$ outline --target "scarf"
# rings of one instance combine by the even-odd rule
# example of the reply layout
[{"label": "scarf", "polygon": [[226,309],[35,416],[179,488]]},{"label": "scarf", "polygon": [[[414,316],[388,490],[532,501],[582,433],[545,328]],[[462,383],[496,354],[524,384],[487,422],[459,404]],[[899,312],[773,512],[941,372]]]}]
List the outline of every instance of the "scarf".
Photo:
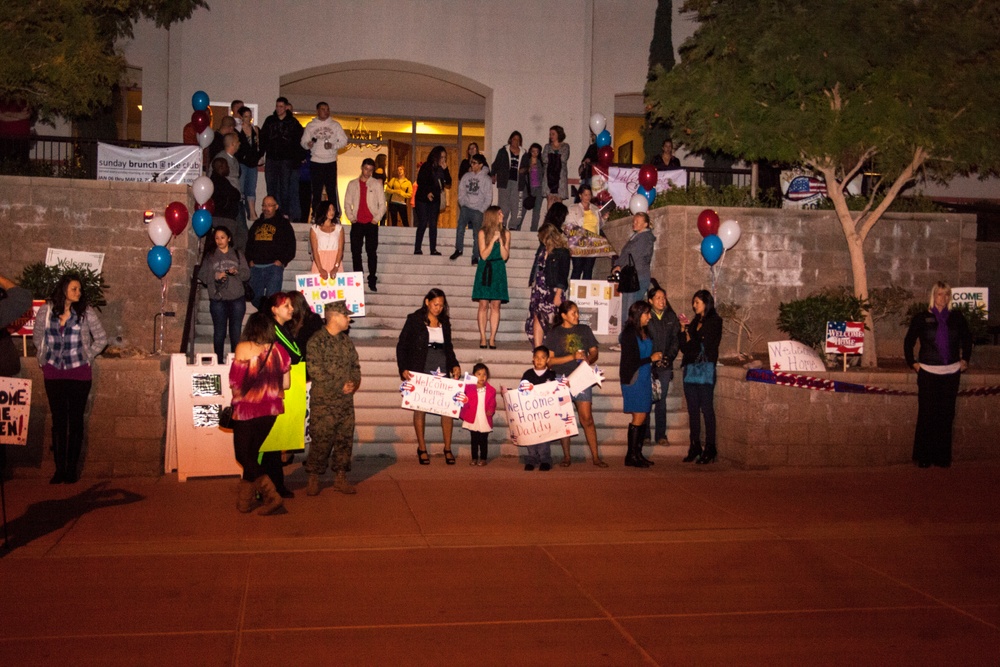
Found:
[{"label": "scarf", "polygon": [[950,312],[947,308],[939,311],[936,307],[932,307],[931,312],[935,317],[937,321],[937,327],[935,337],[935,343],[943,365],[948,365],[951,361],[949,355],[949,339],[948,320]]}]

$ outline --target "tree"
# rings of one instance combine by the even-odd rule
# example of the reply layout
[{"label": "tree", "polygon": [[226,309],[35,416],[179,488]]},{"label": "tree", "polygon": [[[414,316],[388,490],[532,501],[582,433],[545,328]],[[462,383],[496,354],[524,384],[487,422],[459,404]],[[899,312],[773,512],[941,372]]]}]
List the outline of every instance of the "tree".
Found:
[{"label": "tree", "polygon": [[[673,0],[658,0],[654,17],[653,34],[650,45],[647,80],[652,80],[658,71],[668,71],[673,68],[675,62],[672,35],[672,18]],[[643,148],[647,163],[651,161],[652,157],[660,152],[663,142],[670,137],[670,128],[667,124],[654,121],[647,112],[643,133]]]},{"label": "tree", "polygon": [[153,20],[158,27],[167,27],[175,22],[189,18],[197,8],[208,6],[205,0],[23,0],[8,0],[0,5],[0,23],[5,38],[0,41],[0,101],[30,108],[44,121],[60,116],[73,119],[87,117],[110,104],[112,88],[120,79],[127,64],[116,48],[117,39],[132,37],[133,23],[142,18]]},{"label": "tree", "polygon": [[[653,115],[673,123],[689,148],[727,152],[749,162],[763,160],[799,164],[824,179],[849,249],[855,295],[868,302],[869,294],[864,248],[868,235],[900,193],[922,176],[944,182],[956,174],[987,176],[998,172],[998,154],[990,142],[1000,124],[1000,108],[993,96],[1000,87],[1000,3],[987,0],[843,0],[831,4],[803,0],[688,0],[683,9],[696,12],[701,28],[681,49],[682,62],[670,72],[658,71],[646,89]],[[866,206],[859,212],[848,211],[846,187],[863,169],[873,168],[879,175]],[[874,331],[867,333],[865,365],[877,365]]]}]

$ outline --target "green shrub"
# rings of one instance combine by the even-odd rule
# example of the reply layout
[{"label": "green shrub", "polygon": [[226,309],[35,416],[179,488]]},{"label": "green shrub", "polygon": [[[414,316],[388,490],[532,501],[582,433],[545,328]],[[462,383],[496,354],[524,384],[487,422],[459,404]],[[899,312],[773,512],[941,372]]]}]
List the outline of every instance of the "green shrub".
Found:
[{"label": "green shrub", "polygon": [[25,266],[16,283],[31,292],[34,299],[49,299],[56,285],[63,276],[68,273],[74,273],[80,276],[83,295],[88,305],[99,310],[107,304],[104,293],[108,286],[101,274],[96,273],[89,268],[72,262],[63,261],[54,266],[47,266],[42,262],[37,262]]},{"label": "green shrub", "polygon": [[849,293],[845,294],[839,289],[821,291],[801,299],[779,304],[779,314],[776,327],[792,339],[809,346],[823,354],[826,338],[827,321],[862,321],[866,303]]}]

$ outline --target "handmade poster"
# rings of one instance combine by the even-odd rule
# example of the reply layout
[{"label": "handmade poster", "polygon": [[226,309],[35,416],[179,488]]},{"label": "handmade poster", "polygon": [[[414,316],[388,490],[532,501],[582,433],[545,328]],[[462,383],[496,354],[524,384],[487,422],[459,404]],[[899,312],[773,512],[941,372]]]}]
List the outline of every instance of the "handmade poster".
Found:
[{"label": "handmade poster", "polygon": [[311,309],[323,317],[323,304],[330,302],[343,300],[351,311],[353,317],[365,317],[365,303],[364,282],[362,272],[342,272],[324,281],[319,274],[296,274],[296,289],[304,295]]},{"label": "handmade poster", "polygon": [[604,379],[603,372],[597,367],[592,367],[585,361],[581,361],[577,367],[567,378],[570,393],[574,396],[592,386],[596,385],[600,386]]},{"label": "handmade poster", "polygon": [[580,314],[580,323],[588,325],[596,335],[618,335],[623,327],[620,320],[621,310],[621,296],[617,291],[614,284],[600,280],[585,281],[581,280],[572,280],[570,284],[570,299],[577,304]]},{"label": "handmade poster", "polygon": [[986,315],[989,311],[989,289],[985,287],[956,287],[952,289],[952,306],[963,304],[968,304],[974,308],[981,307]]},{"label": "handmade poster", "polygon": [[825,350],[826,354],[862,354],[864,339],[864,322],[827,322],[827,328]]},{"label": "handmade poster", "polygon": [[784,340],[780,341],[768,342],[768,348],[771,371],[799,371],[822,372],[827,370],[815,349],[797,341]]},{"label": "handmade poster", "polygon": [[516,389],[500,388],[506,413],[510,442],[516,446],[528,446],[576,435],[578,431],[573,405],[567,382],[548,382],[535,385],[524,379]]},{"label": "handmade poster", "polygon": [[402,397],[401,407],[408,410],[421,411],[448,417],[457,418],[463,406],[468,399],[465,393],[465,382],[461,380],[456,380],[442,374],[411,373],[411,379],[400,384],[400,392]]},{"label": "handmade poster", "polygon": [[75,251],[55,248],[47,248],[45,266],[56,266],[62,262],[78,265],[91,270],[95,273],[101,273],[105,254],[98,252]]},{"label": "handmade poster", "polygon": [[[617,207],[627,209],[632,195],[636,193],[639,183],[639,175],[640,167],[620,167],[612,166],[608,168],[606,188]],[[681,188],[687,186],[687,172],[683,169],[659,170],[656,186],[657,192],[664,192],[673,187]]]},{"label": "handmade poster", "polygon": [[290,386],[284,393],[284,412],[278,416],[265,441],[260,447],[259,452],[276,451],[294,451],[304,449],[305,441],[307,409],[306,376],[306,363],[301,363],[290,366]]},{"label": "handmade poster", "polygon": [[27,438],[30,410],[32,381],[27,379],[0,377],[0,445],[16,445],[23,446],[27,444]]},{"label": "handmade poster", "polygon": [[186,145],[148,148],[128,148],[98,142],[97,180],[185,184],[190,186],[202,173],[202,149],[197,146]]}]

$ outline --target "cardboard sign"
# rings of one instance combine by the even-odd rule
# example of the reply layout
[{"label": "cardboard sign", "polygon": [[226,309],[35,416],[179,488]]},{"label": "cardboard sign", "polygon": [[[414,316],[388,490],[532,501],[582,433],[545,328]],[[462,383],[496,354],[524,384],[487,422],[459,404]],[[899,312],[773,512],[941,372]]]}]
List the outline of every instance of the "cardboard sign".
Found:
[{"label": "cardboard sign", "polygon": [[603,373],[598,367],[592,367],[585,361],[581,361],[577,367],[570,374],[567,379],[569,390],[571,395],[575,396],[590,387],[596,385],[600,386],[604,379]]},{"label": "cardboard sign", "polygon": [[14,445],[25,446],[27,442],[31,397],[32,380],[16,378],[0,377],[0,445]]},{"label": "cardboard sign", "polygon": [[989,313],[989,289],[985,287],[956,287],[952,289],[952,306],[963,304],[968,304],[973,307],[982,307],[985,313]]},{"label": "cardboard sign", "polygon": [[401,407],[409,410],[420,411],[443,416],[457,418],[463,405],[469,400],[465,393],[465,383],[461,380],[456,380],[443,375],[416,373],[411,373],[411,379],[402,383],[400,387],[400,392],[402,396]]},{"label": "cardboard sign", "polygon": [[862,354],[864,339],[864,322],[827,322],[827,328],[825,350],[826,354]]},{"label": "cardboard sign", "polygon": [[606,281],[596,280],[587,281],[581,280],[572,280],[570,284],[570,294],[569,298],[577,304],[580,315],[580,323],[589,326],[594,333],[600,335],[618,335],[622,329],[621,314],[621,296],[618,292],[615,285]]},{"label": "cardboard sign", "polygon": [[814,349],[797,341],[780,341],[768,342],[768,347],[770,366],[770,370],[791,372],[796,371],[822,372],[827,370],[824,363]]},{"label": "cardboard sign", "polygon": [[40,307],[45,304],[45,300],[33,300],[32,307],[16,320],[7,327],[7,331],[13,336],[30,336],[33,334],[34,322]]},{"label": "cardboard sign", "polygon": [[101,274],[105,253],[93,252],[76,251],[54,248],[48,248],[45,263],[46,266],[57,266],[60,262],[64,262],[81,266],[91,270],[95,273]]},{"label": "cardboard sign", "polygon": [[506,413],[510,442],[516,446],[529,446],[576,435],[578,431],[573,405],[567,384],[563,382],[548,382],[540,384],[533,384],[525,380],[515,389],[500,388]]},{"label": "cardboard sign", "polygon": [[362,272],[341,272],[332,278],[324,280],[317,274],[296,274],[296,287],[305,297],[312,310],[323,317],[323,304],[330,302],[344,300],[351,311],[353,317],[365,317],[365,303],[364,282]]}]

